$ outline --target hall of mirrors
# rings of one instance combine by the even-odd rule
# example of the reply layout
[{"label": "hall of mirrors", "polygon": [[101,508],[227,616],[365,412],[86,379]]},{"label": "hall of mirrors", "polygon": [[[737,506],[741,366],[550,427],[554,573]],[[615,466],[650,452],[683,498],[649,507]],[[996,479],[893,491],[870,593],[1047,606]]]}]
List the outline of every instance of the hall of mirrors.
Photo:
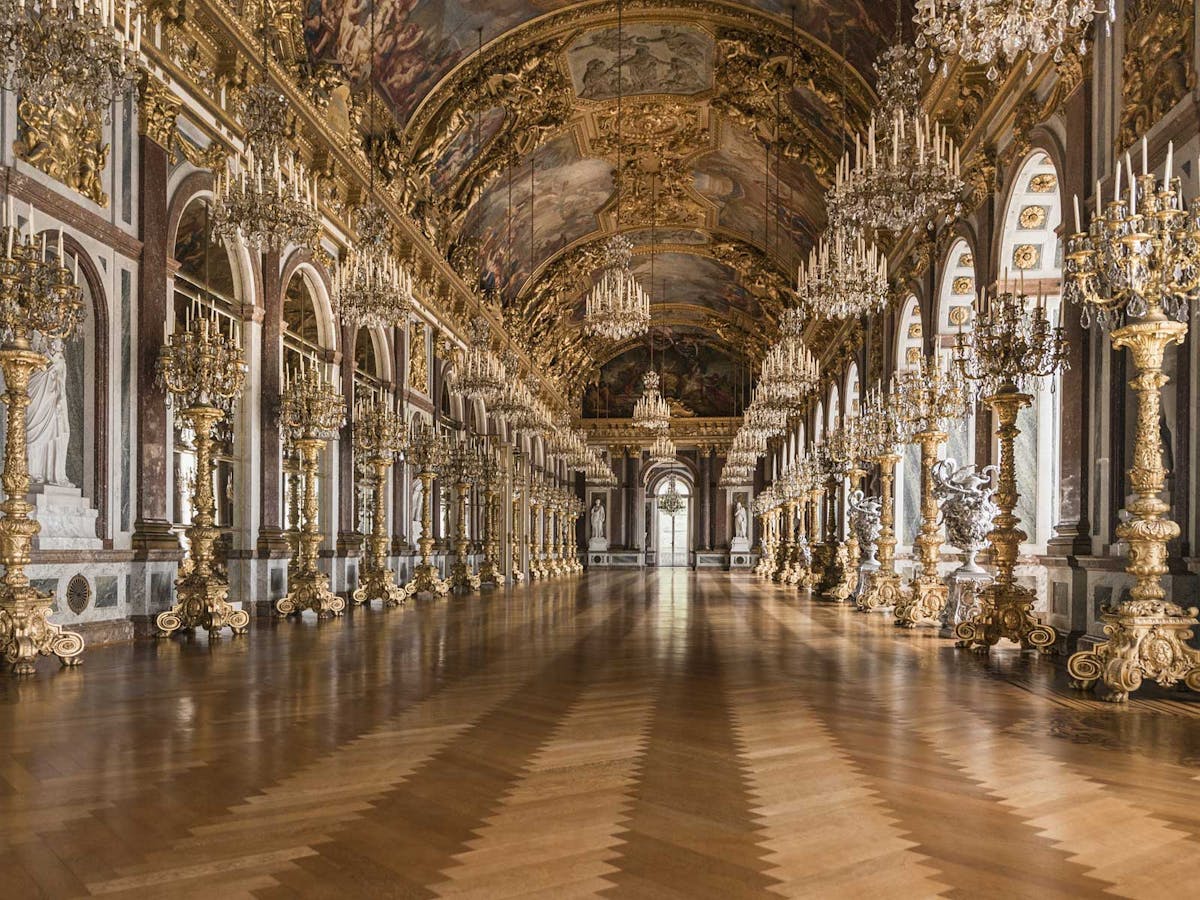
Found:
[{"label": "hall of mirrors", "polygon": [[98,655],[108,671],[144,649],[209,644],[214,657],[289,640],[286,624],[347,631],[558,597],[613,603],[629,585],[671,585],[715,634],[751,627],[698,599],[712,592],[810,614],[856,646],[918,647],[963,680],[1020,666],[1064,707],[1103,715],[1145,696],[1185,717],[1200,682],[1196,489],[1199,344],[1189,332],[1200,291],[1196,4],[1181,0],[890,2],[735,0],[260,2],[81,0],[0,10],[4,64],[0,327],[5,495],[0,511],[0,643],[13,676],[60,684]]}]

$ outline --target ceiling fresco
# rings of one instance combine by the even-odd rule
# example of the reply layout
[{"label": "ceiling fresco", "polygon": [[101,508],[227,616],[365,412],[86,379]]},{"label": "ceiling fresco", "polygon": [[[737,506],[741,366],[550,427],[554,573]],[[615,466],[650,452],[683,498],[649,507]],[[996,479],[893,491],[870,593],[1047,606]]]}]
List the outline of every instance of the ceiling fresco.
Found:
[{"label": "ceiling fresco", "polygon": [[[873,99],[870,63],[893,35],[896,7],[859,1],[801,0],[796,5],[778,0],[627,0],[620,44],[622,115],[618,129],[616,3],[611,0],[571,3],[554,0],[381,0],[376,8],[376,82],[398,123],[392,191],[467,283],[482,288],[529,350],[569,381],[610,363],[617,350],[586,339],[581,327],[583,303],[602,263],[604,243],[619,228],[638,246],[635,269],[654,298],[655,320],[702,332],[709,341],[737,341],[754,352],[772,334],[800,260],[824,226],[823,196],[843,146],[842,132],[861,127]],[[311,55],[339,63],[352,82],[368,73],[370,7],[341,0],[320,0],[305,23]],[[652,229],[660,250],[651,287],[647,249]]]},{"label": "ceiling fresco", "polygon": [[[748,369],[745,361],[729,355],[713,343],[711,335],[699,329],[684,327],[654,329],[653,367],[662,375],[662,388],[671,403],[673,418],[679,418],[740,415],[749,392],[747,381]],[[629,417],[643,388],[642,377],[652,364],[649,342],[644,340],[601,366],[598,379],[587,387],[583,402],[584,417]]]}]

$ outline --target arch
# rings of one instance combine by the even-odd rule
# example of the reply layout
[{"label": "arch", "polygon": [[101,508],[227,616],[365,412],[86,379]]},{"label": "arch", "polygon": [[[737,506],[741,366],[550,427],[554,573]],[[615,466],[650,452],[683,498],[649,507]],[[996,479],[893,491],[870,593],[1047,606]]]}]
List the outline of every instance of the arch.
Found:
[{"label": "arch", "polygon": [[[1037,147],[1018,166],[1009,188],[1000,237],[1001,288],[1044,297],[1047,318],[1056,322],[1061,306],[1062,246],[1059,236],[1062,214],[1061,174],[1051,154]],[[1046,388],[1056,387],[1060,376],[1055,376],[1052,384],[1040,384],[1031,406],[1020,411],[1017,424],[1021,431],[1016,448],[1018,459],[1034,462],[1017,466],[1018,503],[1016,511],[1031,546],[1044,548],[1052,533],[1053,502],[1058,493],[1059,444],[1061,439],[1060,392]],[[1006,283],[1003,270],[1009,271]]]},{"label": "arch", "polygon": [[298,276],[303,278],[313,305],[316,317],[316,346],[327,352],[327,357],[334,355],[340,350],[340,331],[333,311],[331,285],[328,272],[309,250],[297,250],[288,259],[282,269],[280,283],[283,287],[285,316],[287,311],[288,293]]},{"label": "arch", "polygon": [[[174,262],[180,263],[177,249],[185,215],[197,200],[211,201],[213,197],[211,172],[191,172],[179,181],[168,203],[167,224],[167,246],[171,248]],[[240,242],[232,247],[225,247],[225,253],[233,273],[234,293],[229,299],[240,304],[252,303],[261,299],[261,285],[258,269],[251,257],[249,248]],[[259,301],[255,305],[263,305]]]},{"label": "arch", "polygon": [[826,411],[826,434],[840,426],[841,406],[841,400],[838,382],[835,378],[830,385],[828,395],[828,403]]},{"label": "arch", "polygon": [[861,398],[861,381],[857,360],[852,360],[847,367],[844,383],[844,413],[846,417],[856,417],[859,412],[859,406]]},{"label": "arch", "polygon": [[971,322],[971,308],[977,294],[978,284],[975,254],[970,243],[964,238],[960,237],[952,242],[943,260],[935,314],[935,322],[940,346],[945,346],[946,338],[954,335],[960,330],[969,329]]},{"label": "arch", "polygon": [[919,361],[924,352],[924,322],[920,304],[916,294],[910,294],[902,305],[896,333],[895,371],[904,371],[912,369]]}]

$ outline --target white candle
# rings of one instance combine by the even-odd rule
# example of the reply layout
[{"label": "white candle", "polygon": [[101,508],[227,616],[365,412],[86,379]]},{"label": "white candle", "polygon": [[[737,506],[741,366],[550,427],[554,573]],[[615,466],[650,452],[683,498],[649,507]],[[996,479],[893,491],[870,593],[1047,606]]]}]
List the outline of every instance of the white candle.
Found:
[{"label": "white candle", "polygon": [[36,237],[36,230],[34,213],[34,209],[30,201],[28,208],[28,222],[29,236],[31,241]]},{"label": "white candle", "polygon": [[1073,196],[1074,206],[1075,229],[1077,233],[1082,232],[1081,225],[1080,208],[1078,195],[1077,194]]},{"label": "white candle", "polygon": [[1128,152],[1125,155],[1125,162],[1129,187],[1129,209],[1131,214],[1136,211],[1137,194],[1136,191],[1136,177]]},{"label": "white candle", "polygon": [[142,17],[140,12],[136,18],[135,25],[134,52],[139,54],[142,38]]},{"label": "white candle", "polygon": [[1170,183],[1173,173],[1173,140],[1168,145],[1165,168],[1164,181],[1164,187],[1169,189]]},{"label": "white candle", "polygon": [[1148,174],[1149,171],[1148,166],[1148,144],[1146,136],[1143,136],[1141,144],[1143,170],[1143,174]]},{"label": "white candle", "polygon": [[1114,194],[1113,196],[1114,202],[1119,202],[1120,198],[1122,175],[1122,163],[1118,158],[1114,180]]}]

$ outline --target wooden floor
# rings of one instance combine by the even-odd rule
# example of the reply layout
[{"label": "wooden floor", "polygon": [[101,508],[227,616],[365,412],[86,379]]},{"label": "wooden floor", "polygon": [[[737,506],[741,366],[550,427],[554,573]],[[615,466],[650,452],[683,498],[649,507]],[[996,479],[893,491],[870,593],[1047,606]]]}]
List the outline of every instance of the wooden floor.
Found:
[{"label": "wooden floor", "polygon": [[978,658],[929,633],[896,630],[887,618],[812,603],[791,589],[763,585],[747,576],[668,571],[600,574],[389,611],[356,611],[339,621],[267,623],[242,640],[143,643],[90,650],[81,669],[58,671],[49,660],[33,680],[0,679],[0,897],[578,897],[1181,897],[1200,893],[1200,700],[1185,694],[1156,693],[1120,709],[1073,694],[1056,662],[1004,653]]}]

